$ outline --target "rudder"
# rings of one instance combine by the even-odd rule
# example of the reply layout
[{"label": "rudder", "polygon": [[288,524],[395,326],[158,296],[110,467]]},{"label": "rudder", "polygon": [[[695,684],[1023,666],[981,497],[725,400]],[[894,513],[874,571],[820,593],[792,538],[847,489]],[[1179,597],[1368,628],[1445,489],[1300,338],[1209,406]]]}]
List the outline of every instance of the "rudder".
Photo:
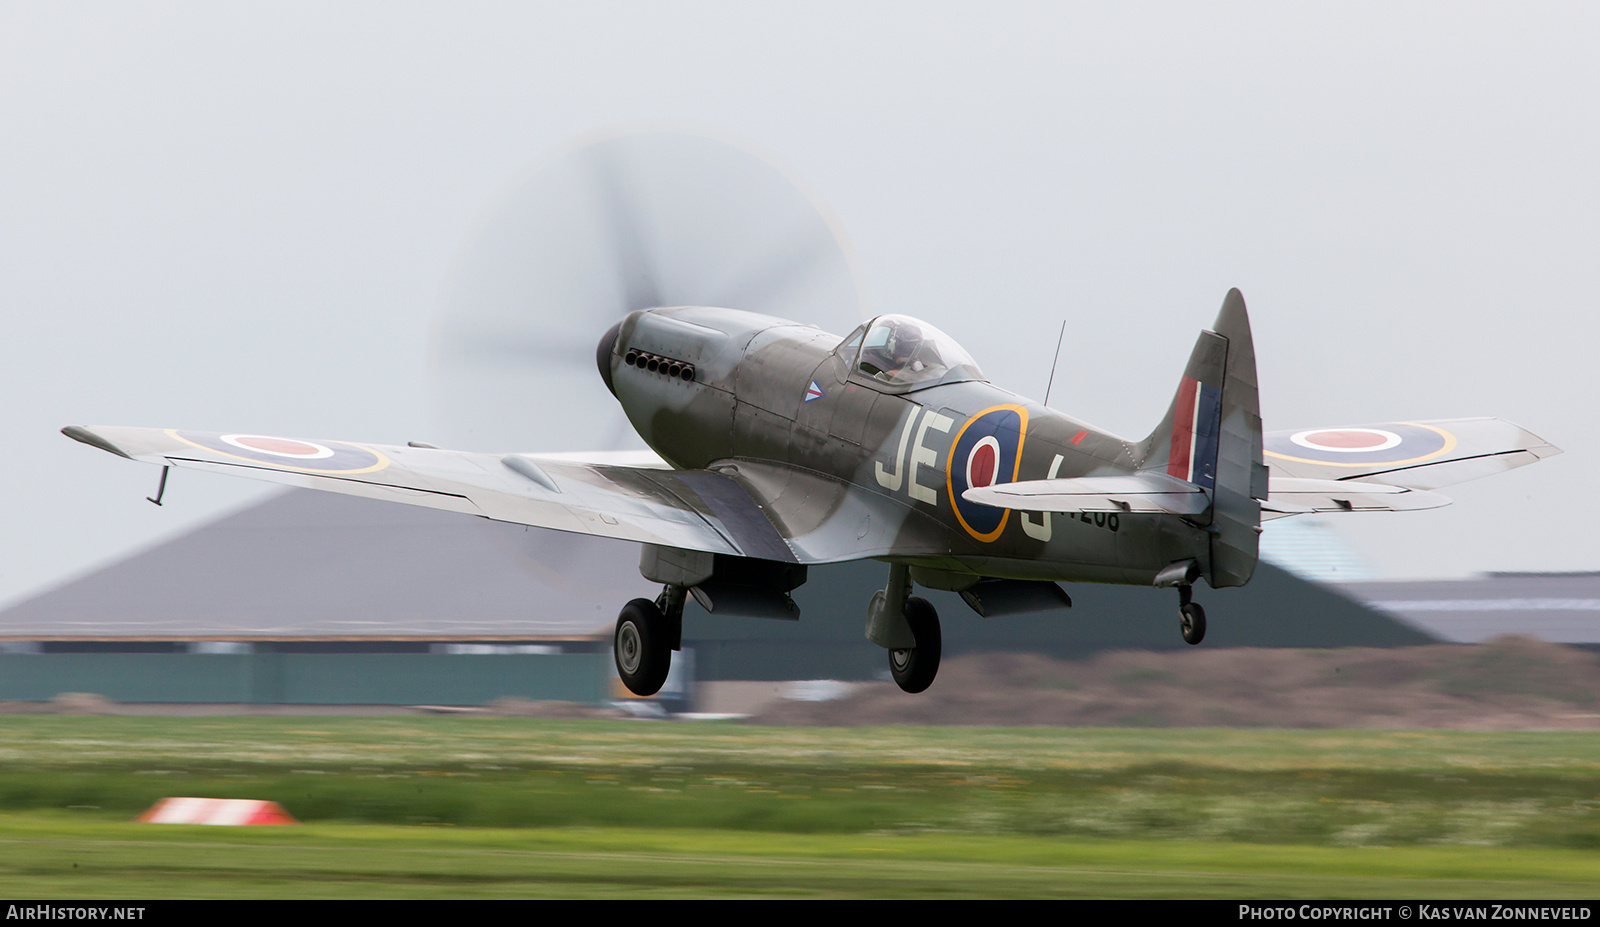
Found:
[{"label": "rudder", "polygon": [[1253,339],[1244,300],[1238,288],[1228,291],[1213,327],[1216,333],[1227,339],[1227,363],[1222,399],[1221,422],[1213,512],[1209,584],[1215,588],[1244,585],[1252,576],[1258,559],[1261,528],[1260,501],[1268,496],[1268,471],[1264,462],[1262,425]]}]

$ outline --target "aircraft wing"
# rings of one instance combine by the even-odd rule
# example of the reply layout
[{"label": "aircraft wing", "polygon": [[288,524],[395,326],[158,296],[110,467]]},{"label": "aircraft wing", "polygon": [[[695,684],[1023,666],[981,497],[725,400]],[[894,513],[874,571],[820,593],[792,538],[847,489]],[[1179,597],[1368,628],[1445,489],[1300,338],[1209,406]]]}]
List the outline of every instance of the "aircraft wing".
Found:
[{"label": "aircraft wing", "polygon": [[1264,437],[1265,460],[1274,476],[1321,480],[1347,481],[1355,479],[1418,490],[1430,490],[1506,471],[1561,453],[1560,449],[1517,425],[1494,417],[1434,421],[1394,422],[1370,425],[1269,432]]},{"label": "aircraft wing", "polygon": [[[62,433],[79,441],[137,461],[237,475],[277,483],[477,515],[494,520],[684,549],[789,562],[813,563],[875,555],[874,535],[865,535],[866,546],[844,550],[824,524],[792,530],[773,514],[751,481],[711,470],[674,470],[651,451],[584,454],[487,454],[413,446],[398,446],[149,428],[68,426]],[[872,514],[882,497],[843,486],[837,493],[857,511]],[[893,535],[875,527],[886,553],[894,543]],[[878,513],[879,526],[904,521],[890,513]],[[852,543],[857,540],[857,522],[847,525]]]}]

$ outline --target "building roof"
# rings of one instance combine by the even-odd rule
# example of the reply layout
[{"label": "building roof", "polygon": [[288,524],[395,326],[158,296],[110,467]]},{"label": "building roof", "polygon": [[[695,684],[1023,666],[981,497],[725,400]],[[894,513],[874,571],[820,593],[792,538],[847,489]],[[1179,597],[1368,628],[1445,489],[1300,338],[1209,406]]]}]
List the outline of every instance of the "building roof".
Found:
[{"label": "building roof", "polygon": [[637,544],[525,528],[463,515],[327,493],[289,491],[0,612],[0,639],[82,638],[224,640],[332,638],[537,639],[610,634],[618,607],[629,598],[658,592],[639,576]]}]

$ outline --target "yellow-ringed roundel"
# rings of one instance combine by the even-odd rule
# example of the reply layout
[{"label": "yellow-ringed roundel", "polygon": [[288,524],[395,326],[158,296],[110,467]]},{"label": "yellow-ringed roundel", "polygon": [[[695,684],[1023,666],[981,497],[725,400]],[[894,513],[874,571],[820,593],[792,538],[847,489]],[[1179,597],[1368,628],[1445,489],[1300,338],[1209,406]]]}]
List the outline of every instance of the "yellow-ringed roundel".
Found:
[{"label": "yellow-ringed roundel", "polygon": [[389,459],[380,452],[358,445],[343,442],[327,441],[320,442],[252,434],[223,434],[168,430],[168,435],[196,447],[255,464],[308,473],[349,475],[377,471],[389,466]]},{"label": "yellow-ringed roundel", "polygon": [[1027,425],[1027,410],[1020,405],[1004,405],[986,409],[969,418],[956,434],[946,463],[947,489],[957,519],[970,536],[980,541],[992,542],[1001,535],[1009,516],[1009,510],[968,502],[961,496],[967,489],[1017,481]]},{"label": "yellow-ringed roundel", "polygon": [[1454,434],[1435,426],[1401,422],[1369,426],[1356,426],[1318,429],[1266,436],[1266,457],[1321,465],[1369,469],[1375,465],[1410,465],[1438,457],[1452,451],[1457,443]]}]

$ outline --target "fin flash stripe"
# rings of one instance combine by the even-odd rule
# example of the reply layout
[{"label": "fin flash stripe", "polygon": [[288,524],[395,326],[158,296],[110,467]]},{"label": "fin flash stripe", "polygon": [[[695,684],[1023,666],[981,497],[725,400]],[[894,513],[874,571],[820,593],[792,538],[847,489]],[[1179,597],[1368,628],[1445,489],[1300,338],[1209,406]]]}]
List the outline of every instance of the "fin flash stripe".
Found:
[{"label": "fin flash stripe", "polygon": [[1216,463],[1219,445],[1221,409],[1221,389],[1186,376],[1181,381],[1176,402],[1169,459],[1166,471],[1169,475],[1214,490]]}]

